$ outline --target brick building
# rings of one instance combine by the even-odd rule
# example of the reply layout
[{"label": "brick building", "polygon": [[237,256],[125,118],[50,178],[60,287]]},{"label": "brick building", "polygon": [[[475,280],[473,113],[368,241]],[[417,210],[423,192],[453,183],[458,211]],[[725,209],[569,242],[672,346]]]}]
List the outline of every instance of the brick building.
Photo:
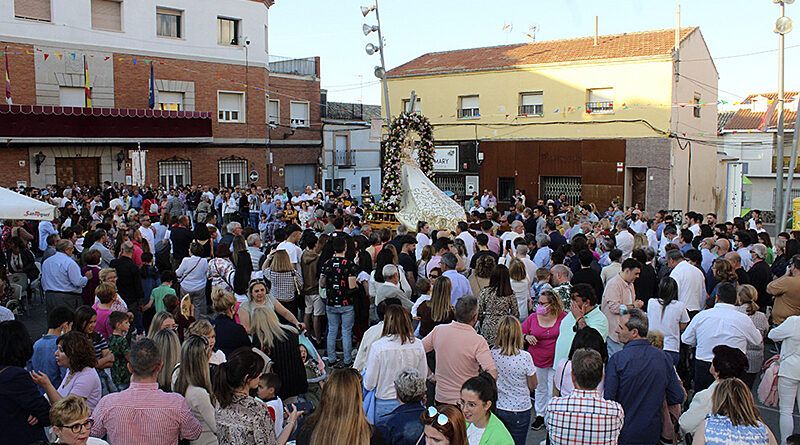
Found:
[{"label": "brick building", "polygon": [[[0,139],[5,141],[2,160],[9,168],[0,170],[0,185],[95,184],[105,181],[172,186],[191,183],[215,187],[249,183],[297,186],[319,181],[321,145],[319,58],[289,59],[270,57],[267,45],[269,0],[230,0],[223,3],[212,0],[77,0],[66,2],[47,0],[9,0],[0,3],[0,20],[7,24],[0,29],[0,51],[8,62],[13,105],[0,105]],[[86,108],[85,84],[90,88],[92,108]],[[151,104],[151,83],[155,98]]]}]

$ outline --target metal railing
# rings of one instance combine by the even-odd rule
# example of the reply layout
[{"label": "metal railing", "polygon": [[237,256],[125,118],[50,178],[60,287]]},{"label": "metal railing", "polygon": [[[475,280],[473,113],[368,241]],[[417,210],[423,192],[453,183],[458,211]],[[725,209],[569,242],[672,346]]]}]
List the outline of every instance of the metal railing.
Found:
[{"label": "metal railing", "polygon": [[270,72],[302,76],[316,76],[316,63],[315,58],[311,57],[307,58],[290,58],[271,55],[269,58],[269,68]]},{"label": "metal railing", "polygon": [[594,114],[613,113],[614,109],[612,101],[604,101],[600,102],[586,102],[586,112],[590,114]]},{"label": "metal railing", "polygon": [[467,108],[463,109],[459,109],[458,112],[458,118],[475,118],[480,117],[480,112],[478,108]]},{"label": "metal railing", "polygon": [[519,106],[519,110],[518,114],[521,116],[543,116],[543,105],[539,104],[540,105],[523,105]]},{"label": "metal railing", "polygon": [[352,151],[347,150],[345,151],[336,151],[334,154],[334,159],[335,165],[342,167],[349,167],[354,165]]}]

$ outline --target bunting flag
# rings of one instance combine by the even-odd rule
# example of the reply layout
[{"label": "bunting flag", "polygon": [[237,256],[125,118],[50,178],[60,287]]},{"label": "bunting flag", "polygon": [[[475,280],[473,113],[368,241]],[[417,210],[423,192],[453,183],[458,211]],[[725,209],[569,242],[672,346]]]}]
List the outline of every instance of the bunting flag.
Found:
[{"label": "bunting flag", "polygon": [[85,97],[85,108],[92,108],[92,99],[90,83],[88,65],[86,60],[86,56],[84,54],[84,73],[85,83],[84,87]]},{"label": "bunting flag", "polygon": [[154,66],[152,62],[150,65],[150,70],[149,93],[149,108],[155,109],[156,103],[156,94],[155,85],[154,70]]},{"label": "bunting flag", "polygon": [[8,105],[12,105],[13,104],[11,88],[11,84],[9,68],[8,53],[6,49],[5,56],[5,100]]},{"label": "bunting flag", "polygon": [[769,124],[774,113],[777,101],[773,100],[769,100],[767,109],[762,118],[757,129],[762,132],[766,132],[768,130]]}]

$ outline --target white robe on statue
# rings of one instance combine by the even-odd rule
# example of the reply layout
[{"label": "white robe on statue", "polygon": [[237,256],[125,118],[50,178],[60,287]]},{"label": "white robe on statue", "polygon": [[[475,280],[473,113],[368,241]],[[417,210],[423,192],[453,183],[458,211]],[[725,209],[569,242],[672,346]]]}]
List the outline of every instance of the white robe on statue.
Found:
[{"label": "white robe on statue", "polygon": [[399,211],[396,216],[400,222],[412,231],[416,230],[418,221],[425,221],[433,228],[439,230],[445,229],[454,231],[458,222],[466,220],[464,208],[455,201],[443,193],[425,174],[414,159],[407,155],[407,150],[405,148],[401,159],[401,179],[402,193]]}]

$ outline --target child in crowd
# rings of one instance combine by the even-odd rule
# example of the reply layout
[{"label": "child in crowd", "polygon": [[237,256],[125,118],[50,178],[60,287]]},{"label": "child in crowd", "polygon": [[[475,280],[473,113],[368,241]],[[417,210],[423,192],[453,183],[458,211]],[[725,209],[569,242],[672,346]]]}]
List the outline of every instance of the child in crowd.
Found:
[{"label": "child in crowd", "polygon": [[176,296],[177,301],[177,295],[175,289],[173,288],[173,284],[176,279],[175,273],[170,270],[166,270],[161,273],[160,280],[161,284],[150,292],[150,301],[142,308],[144,312],[154,305],[155,312],[169,311],[166,306],[165,300],[168,295]]},{"label": "child in crowd", "polygon": [[260,378],[257,392],[258,400],[266,404],[267,410],[274,423],[276,436],[280,436],[284,425],[284,406],[283,401],[276,394],[280,390],[281,382],[280,377],[274,373],[263,373]]},{"label": "child in crowd", "polygon": [[112,380],[119,390],[127,389],[130,383],[130,379],[131,375],[127,366],[130,349],[130,344],[127,338],[127,335],[130,328],[130,319],[127,313],[115,311],[110,314],[108,319],[112,329],[112,333],[109,339],[109,349],[113,354],[115,359],[111,369]]},{"label": "child in crowd", "polygon": [[[195,320],[194,313],[194,306],[189,305],[189,311],[182,310],[182,306],[186,306],[180,303],[176,294],[167,294],[164,298],[165,311],[171,313],[178,327],[177,333],[181,342],[184,340],[184,333]],[[189,300],[184,297],[184,301]]]},{"label": "child in crowd", "polygon": [[106,283],[100,283],[95,290],[96,297],[99,301],[91,307],[96,311],[97,315],[95,331],[101,334],[104,338],[108,339],[112,333],[112,329],[109,322],[109,317],[116,310],[112,307],[115,297],[116,299],[116,289],[114,285]]},{"label": "child in crowd", "polygon": [[539,296],[543,290],[551,289],[551,286],[549,282],[550,278],[550,271],[545,268],[540,268],[536,270],[536,278],[537,282],[533,284],[531,288],[531,292],[534,303],[538,301]]},{"label": "child in crowd", "polygon": [[301,344],[299,346],[301,360],[303,361],[305,369],[308,385],[308,391],[305,395],[306,401],[311,404],[312,408],[316,409],[321,399],[324,382],[328,377],[324,370],[308,351],[305,345]]},{"label": "child in crowd", "polygon": [[432,286],[430,282],[427,278],[420,277],[415,284],[419,296],[413,305],[411,310],[412,322],[414,326],[414,332],[415,336],[419,337],[419,319],[417,312],[418,307],[425,301],[430,301],[431,299],[430,293]]}]

